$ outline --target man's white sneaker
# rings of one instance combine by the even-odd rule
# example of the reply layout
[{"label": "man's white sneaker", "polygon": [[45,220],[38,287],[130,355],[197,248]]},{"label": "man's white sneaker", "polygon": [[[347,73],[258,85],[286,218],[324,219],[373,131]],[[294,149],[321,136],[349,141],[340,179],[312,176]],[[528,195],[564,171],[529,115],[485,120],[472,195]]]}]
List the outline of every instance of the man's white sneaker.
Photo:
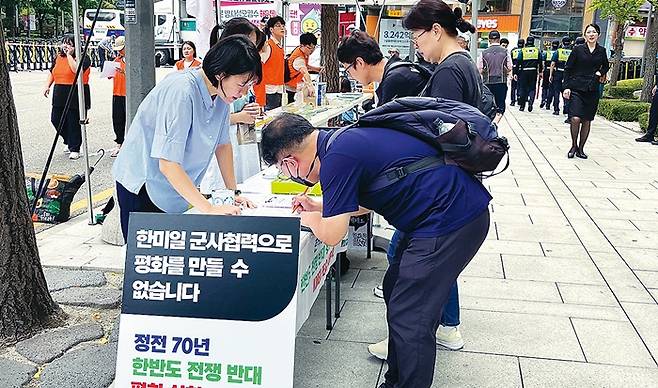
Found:
[{"label": "man's white sneaker", "polygon": [[458,326],[453,327],[440,325],[436,333],[436,342],[440,345],[451,350],[459,350],[463,348],[464,342],[460,332]]},{"label": "man's white sneaker", "polygon": [[80,155],[79,156],[79,152],[70,152],[69,157],[69,159],[74,160],[79,159]]},{"label": "man's white sneaker", "polygon": [[379,285],[373,289],[373,295],[379,298],[384,298],[383,289],[382,285]]},{"label": "man's white sneaker", "polygon": [[382,360],[386,360],[387,359],[388,351],[388,338],[385,339],[375,344],[368,345],[368,349],[369,353],[377,358]]}]

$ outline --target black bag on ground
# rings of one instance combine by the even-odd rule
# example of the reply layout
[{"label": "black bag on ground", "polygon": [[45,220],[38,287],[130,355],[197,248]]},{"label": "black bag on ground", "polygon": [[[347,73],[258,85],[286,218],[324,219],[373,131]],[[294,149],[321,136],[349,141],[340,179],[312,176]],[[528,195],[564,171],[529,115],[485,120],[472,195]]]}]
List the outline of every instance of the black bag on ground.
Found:
[{"label": "black bag on ground", "polygon": [[[439,98],[423,97],[403,97],[385,104],[362,115],[358,122],[351,126],[343,128],[335,132],[327,143],[327,147],[343,132],[354,126],[395,129],[420,139],[435,147],[442,158],[431,157],[422,159],[403,168],[385,172],[383,182],[375,181],[373,190],[388,186],[384,182],[391,184],[409,174],[444,164],[454,164],[471,173],[493,172],[497,167],[504,156],[508,154],[509,146],[506,138],[498,136],[496,124],[474,107],[457,101]],[[509,167],[509,154],[507,162],[502,171],[483,176],[488,177],[499,174]]]}]

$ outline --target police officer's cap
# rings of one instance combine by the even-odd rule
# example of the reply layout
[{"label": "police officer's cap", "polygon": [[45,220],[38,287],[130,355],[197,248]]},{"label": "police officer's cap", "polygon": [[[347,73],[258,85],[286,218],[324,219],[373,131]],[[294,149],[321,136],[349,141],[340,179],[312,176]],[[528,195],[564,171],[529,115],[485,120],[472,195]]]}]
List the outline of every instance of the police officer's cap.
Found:
[{"label": "police officer's cap", "polygon": [[572,40],[569,36],[564,36],[562,39],[562,44],[571,44]]},{"label": "police officer's cap", "polygon": [[528,36],[526,40],[526,45],[530,46],[534,45],[535,41],[535,38],[532,36]]}]

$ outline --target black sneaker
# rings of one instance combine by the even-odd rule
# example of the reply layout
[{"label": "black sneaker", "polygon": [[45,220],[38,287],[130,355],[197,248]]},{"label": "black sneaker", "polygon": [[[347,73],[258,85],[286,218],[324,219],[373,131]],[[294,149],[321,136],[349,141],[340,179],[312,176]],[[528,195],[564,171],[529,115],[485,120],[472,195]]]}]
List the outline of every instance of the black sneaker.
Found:
[{"label": "black sneaker", "polygon": [[566,118],[568,119],[565,119],[564,123],[568,124],[572,123],[571,122],[570,118]]},{"label": "black sneaker", "polygon": [[553,113],[551,114],[558,116],[560,115],[560,112],[558,111],[553,111]]},{"label": "black sneaker", "polygon": [[513,100],[510,104],[510,106],[515,106],[516,102],[514,101]]},{"label": "black sneaker", "polygon": [[523,112],[525,109],[525,107],[524,106],[520,106],[519,109],[519,111]]},{"label": "black sneaker", "polygon": [[540,105],[540,109],[543,108],[544,108],[545,104],[543,101],[542,101]]},{"label": "black sneaker", "polygon": [[647,134],[646,134],[641,137],[635,139],[636,142],[653,142],[654,140],[654,136]]},{"label": "black sneaker", "polygon": [[658,145],[658,141],[652,141],[651,144],[654,145]]},{"label": "black sneaker", "polygon": [[529,105],[528,108],[528,112],[532,112],[533,110],[533,105]]}]

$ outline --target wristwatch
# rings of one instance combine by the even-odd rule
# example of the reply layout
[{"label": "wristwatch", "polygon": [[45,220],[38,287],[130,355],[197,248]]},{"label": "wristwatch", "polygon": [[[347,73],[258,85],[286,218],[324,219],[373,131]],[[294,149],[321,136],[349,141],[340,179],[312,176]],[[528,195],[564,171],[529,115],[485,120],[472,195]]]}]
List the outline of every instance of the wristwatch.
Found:
[{"label": "wristwatch", "polygon": [[239,196],[243,193],[238,189],[235,189],[237,190],[234,190],[234,194],[235,196]]}]

